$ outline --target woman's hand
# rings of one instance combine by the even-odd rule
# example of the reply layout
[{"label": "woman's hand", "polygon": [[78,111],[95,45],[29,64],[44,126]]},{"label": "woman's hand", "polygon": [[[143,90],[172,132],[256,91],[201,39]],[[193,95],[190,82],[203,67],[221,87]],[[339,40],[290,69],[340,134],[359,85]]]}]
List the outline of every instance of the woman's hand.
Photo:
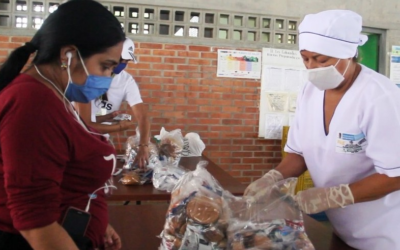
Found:
[{"label": "woman's hand", "polygon": [[105,250],[117,250],[121,249],[122,245],[121,240],[119,236],[114,229],[110,224],[108,224],[104,238],[104,242]]}]

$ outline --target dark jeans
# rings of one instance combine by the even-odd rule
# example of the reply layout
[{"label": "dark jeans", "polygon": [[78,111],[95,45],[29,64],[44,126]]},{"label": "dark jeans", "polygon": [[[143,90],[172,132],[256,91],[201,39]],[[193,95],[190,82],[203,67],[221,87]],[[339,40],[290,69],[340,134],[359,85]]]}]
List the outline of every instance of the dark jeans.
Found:
[{"label": "dark jeans", "polygon": [[[19,234],[14,234],[0,231],[0,249],[3,250],[33,250],[23,236]],[[80,250],[91,250],[93,249],[92,245],[91,240],[85,237],[79,237],[71,236],[74,241]]]}]

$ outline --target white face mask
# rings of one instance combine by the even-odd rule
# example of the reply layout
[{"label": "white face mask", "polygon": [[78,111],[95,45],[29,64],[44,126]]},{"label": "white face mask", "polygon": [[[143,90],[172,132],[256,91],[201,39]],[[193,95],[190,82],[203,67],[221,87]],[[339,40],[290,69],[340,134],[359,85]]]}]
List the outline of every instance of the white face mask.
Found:
[{"label": "white face mask", "polygon": [[348,62],[347,66],[343,75],[336,69],[336,65],[338,64],[341,59],[339,59],[337,63],[333,66],[333,65],[326,67],[312,69],[308,69],[306,72],[306,79],[309,81],[319,89],[323,91],[325,90],[337,88],[344,79],[344,76],[346,73],[350,64],[350,59]]}]

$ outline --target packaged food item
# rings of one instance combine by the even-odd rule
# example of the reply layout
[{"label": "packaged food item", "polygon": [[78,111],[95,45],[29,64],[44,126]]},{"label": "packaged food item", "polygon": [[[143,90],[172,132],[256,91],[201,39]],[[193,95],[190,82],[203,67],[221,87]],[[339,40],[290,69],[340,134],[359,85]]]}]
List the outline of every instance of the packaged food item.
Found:
[{"label": "packaged food item", "polygon": [[130,122],[131,118],[131,115],[127,114],[120,114],[116,116],[113,118],[113,119],[117,121],[125,120],[129,120]]},{"label": "packaged food item", "polygon": [[166,163],[164,165],[162,161],[160,165],[159,163],[154,169],[154,171],[152,179],[153,185],[156,189],[171,192],[180,179],[187,171],[181,167]]},{"label": "packaged food item", "polygon": [[182,157],[183,143],[183,137],[180,129],[176,129],[172,131],[169,132],[162,128],[160,134],[160,141],[158,146],[160,159],[174,166],[178,166],[179,164],[180,158]]},{"label": "packaged food item", "polygon": [[179,180],[172,193],[170,205],[168,209],[163,232],[161,233],[162,241],[160,248],[162,250],[172,250],[207,249],[223,250],[226,246],[226,229],[228,225],[229,212],[228,207],[222,198],[223,190],[214,178],[204,169],[208,162],[200,161],[195,170],[187,173]]},{"label": "packaged food item", "polygon": [[314,250],[314,247],[305,232],[302,214],[292,197],[296,189],[297,178],[291,178],[280,181],[271,187],[266,189],[262,195],[258,194],[257,198],[251,197],[237,197],[226,195],[224,197],[230,207],[231,215],[227,231],[228,241],[228,249],[243,250],[262,250],[266,249],[273,250]]}]

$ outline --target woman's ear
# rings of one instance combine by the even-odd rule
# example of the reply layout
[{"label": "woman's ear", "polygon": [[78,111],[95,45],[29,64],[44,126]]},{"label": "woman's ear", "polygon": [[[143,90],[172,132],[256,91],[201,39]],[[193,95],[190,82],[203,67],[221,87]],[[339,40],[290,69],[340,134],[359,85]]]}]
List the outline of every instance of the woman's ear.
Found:
[{"label": "woman's ear", "polygon": [[77,50],[75,46],[65,46],[61,48],[60,53],[60,62],[62,65],[66,65],[70,66],[71,64],[72,58],[76,58],[77,56]]}]

